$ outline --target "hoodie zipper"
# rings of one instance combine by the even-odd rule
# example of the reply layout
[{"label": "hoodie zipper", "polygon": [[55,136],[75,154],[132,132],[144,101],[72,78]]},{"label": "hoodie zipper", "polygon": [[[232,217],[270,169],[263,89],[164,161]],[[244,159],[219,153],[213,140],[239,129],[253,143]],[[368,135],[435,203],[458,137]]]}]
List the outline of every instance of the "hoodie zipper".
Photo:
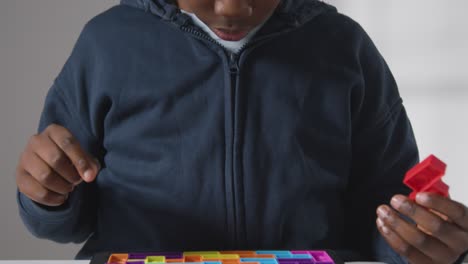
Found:
[{"label": "hoodie zipper", "polygon": [[238,100],[237,95],[238,91],[237,86],[238,82],[239,66],[238,55],[234,53],[229,53],[229,60],[230,80],[232,89],[231,90],[231,107],[232,111],[231,120],[232,120],[231,124],[232,128],[231,157],[231,186],[232,198],[234,210],[234,237],[236,248],[239,248],[239,238],[240,226],[239,211],[236,194],[236,190],[238,190],[238,179],[235,177],[239,177],[236,172],[236,159],[237,153],[236,149],[237,127],[237,113],[238,109],[237,104]]},{"label": "hoodie zipper", "polygon": [[[247,43],[242,46],[237,53],[230,52],[228,58],[230,82],[231,86],[231,118],[231,134],[232,140],[230,143],[230,152],[231,156],[230,163],[230,187],[232,203],[232,243],[232,248],[238,248],[242,246],[240,242],[240,230],[241,228],[244,235],[246,231],[245,227],[242,229],[239,222],[243,220],[239,218],[239,206],[236,200],[236,191],[239,180],[235,178],[240,176],[236,169],[236,157],[238,153],[236,146],[236,140],[239,136],[236,130],[237,124],[237,114],[238,91],[237,87],[240,70],[240,58],[242,53],[249,47],[256,46],[254,45],[272,38],[278,35],[283,34],[292,30],[293,29],[277,32],[258,38]],[[181,30],[191,34],[196,38],[210,42],[225,50],[222,44],[218,42],[205,33],[184,24],[180,26]]]},{"label": "hoodie zipper", "polygon": [[[237,88],[238,76],[240,70],[239,63],[239,55],[244,50],[247,45],[245,45],[240,49],[238,54],[231,53],[227,56],[228,60],[229,73],[231,89],[230,91],[231,105],[231,123],[230,121],[231,129],[230,131],[231,135],[231,142],[229,142],[230,152],[230,167],[228,168],[230,176],[229,182],[231,195],[232,215],[231,213],[227,216],[231,215],[232,224],[230,227],[232,231],[232,238],[231,248],[239,248],[239,230],[238,207],[236,194],[237,184],[235,170],[236,162],[235,140],[237,136],[236,129],[237,124],[236,119]],[[211,42],[224,50],[224,46],[203,32],[186,25],[182,25],[180,29],[191,34],[200,39]],[[229,224],[229,218],[228,220],[228,226]]]}]

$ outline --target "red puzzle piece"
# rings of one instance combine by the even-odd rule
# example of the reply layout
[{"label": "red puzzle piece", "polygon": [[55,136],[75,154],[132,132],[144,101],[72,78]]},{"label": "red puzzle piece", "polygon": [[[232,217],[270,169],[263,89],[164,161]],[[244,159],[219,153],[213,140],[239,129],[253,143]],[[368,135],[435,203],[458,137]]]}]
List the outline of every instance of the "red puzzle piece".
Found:
[{"label": "red puzzle piece", "polygon": [[438,194],[443,196],[448,197],[449,186],[444,183],[441,179],[444,176],[446,168],[446,164],[433,155],[431,155],[420,163],[415,166],[406,173],[405,177],[403,182],[414,191],[409,196],[410,200],[414,200],[418,192],[430,192]]}]

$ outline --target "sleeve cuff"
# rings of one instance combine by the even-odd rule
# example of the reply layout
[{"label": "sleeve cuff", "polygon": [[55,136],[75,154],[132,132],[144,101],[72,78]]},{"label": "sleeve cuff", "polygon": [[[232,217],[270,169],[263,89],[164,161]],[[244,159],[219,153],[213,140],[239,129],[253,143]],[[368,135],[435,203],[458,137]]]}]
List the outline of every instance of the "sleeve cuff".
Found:
[{"label": "sleeve cuff", "polygon": [[38,204],[17,190],[17,200],[19,207],[20,214],[22,214],[29,218],[37,218],[37,220],[48,222],[62,222],[66,218],[72,217],[76,211],[73,209],[79,206],[79,201],[77,193],[71,193],[69,198],[65,204],[61,206],[55,207],[50,207]]}]

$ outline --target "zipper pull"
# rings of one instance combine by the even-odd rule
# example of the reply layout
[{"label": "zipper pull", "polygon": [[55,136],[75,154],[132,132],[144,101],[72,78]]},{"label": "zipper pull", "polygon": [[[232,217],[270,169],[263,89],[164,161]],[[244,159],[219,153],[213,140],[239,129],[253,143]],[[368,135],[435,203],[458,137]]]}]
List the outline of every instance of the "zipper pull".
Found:
[{"label": "zipper pull", "polygon": [[238,58],[237,54],[232,52],[229,56],[230,72],[232,74],[237,74],[239,70],[238,59]]}]

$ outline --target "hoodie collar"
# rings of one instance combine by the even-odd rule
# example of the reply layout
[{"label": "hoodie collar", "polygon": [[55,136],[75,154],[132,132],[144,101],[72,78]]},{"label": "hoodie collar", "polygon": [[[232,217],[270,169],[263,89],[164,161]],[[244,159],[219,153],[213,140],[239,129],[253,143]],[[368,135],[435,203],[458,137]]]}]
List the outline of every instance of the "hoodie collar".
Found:
[{"label": "hoodie collar", "polygon": [[[280,4],[276,10],[275,13],[284,23],[292,27],[298,27],[306,23],[321,14],[331,12],[336,12],[336,9],[332,6],[318,0],[281,0]],[[164,20],[170,21],[179,25],[183,25],[188,20],[188,16],[181,13],[178,7],[174,4],[174,0],[121,0],[121,4],[130,6],[144,10],[157,16]]]}]

